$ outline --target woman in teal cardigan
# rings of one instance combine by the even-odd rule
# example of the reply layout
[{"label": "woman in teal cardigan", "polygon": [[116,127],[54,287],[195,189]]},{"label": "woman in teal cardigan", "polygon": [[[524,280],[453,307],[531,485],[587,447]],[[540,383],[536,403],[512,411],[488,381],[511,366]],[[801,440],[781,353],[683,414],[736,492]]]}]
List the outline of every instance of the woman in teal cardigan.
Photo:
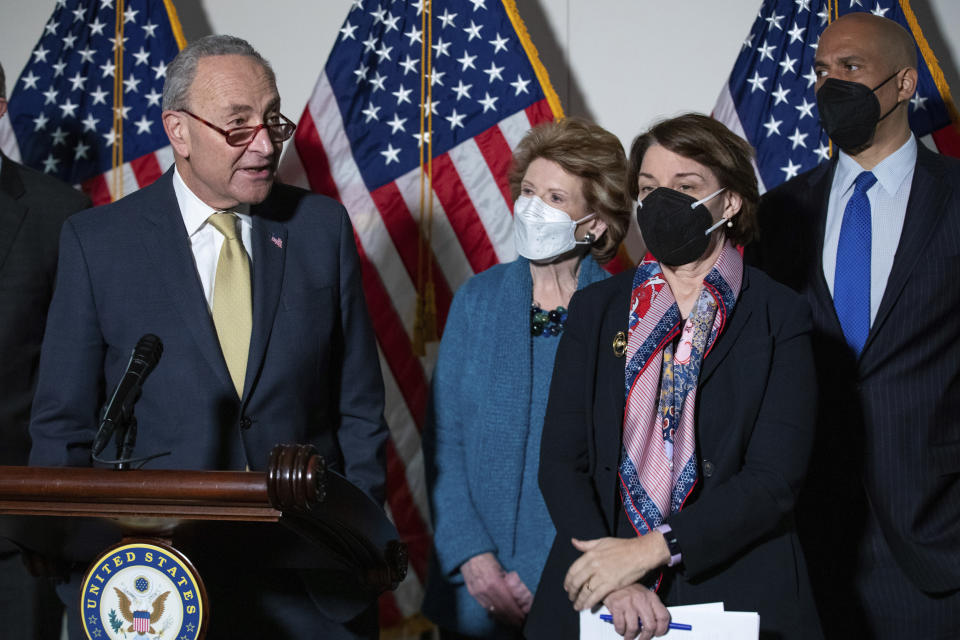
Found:
[{"label": "woman in teal cardigan", "polygon": [[435,545],[423,611],[440,626],[442,638],[518,638],[555,532],[537,484],[540,439],[555,354],[572,293],[608,276],[601,266],[614,258],[629,225],[630,209],[623,187],[627,166],[622,146],[616,137],[593,123],[571,118],[535,127],[517,146],[510,181],[513,196],[515,233],[519,258],[473,276],[455,295],[446,324],[432,383],[431,407],[424,442]]}]

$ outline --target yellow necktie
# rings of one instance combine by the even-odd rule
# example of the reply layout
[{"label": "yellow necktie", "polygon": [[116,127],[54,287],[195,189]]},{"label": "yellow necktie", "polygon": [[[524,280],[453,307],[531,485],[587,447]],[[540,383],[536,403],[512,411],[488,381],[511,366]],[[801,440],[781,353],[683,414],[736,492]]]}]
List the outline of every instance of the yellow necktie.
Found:
[{"label": "yellow necktie", "polygon": [[252,326],[252,308],[250,268],[248,256],[237,231],[237,216],[228,212],[213,213],[208,219],[209,223],[225,236],[218,260],[213,295],[213,318],[224,358],[238,395],[242,397]]}]

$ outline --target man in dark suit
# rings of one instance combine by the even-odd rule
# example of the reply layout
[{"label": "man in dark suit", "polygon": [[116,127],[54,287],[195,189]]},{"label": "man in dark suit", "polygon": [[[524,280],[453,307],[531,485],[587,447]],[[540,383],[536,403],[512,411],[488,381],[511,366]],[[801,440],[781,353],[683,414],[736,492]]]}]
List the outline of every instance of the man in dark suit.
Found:
[{"label": "man in dark suit", "polygon": [[[18,164],[0,153],[0,391],[0,465],[26,465],[30,449],[28,425],[47,310],[53,292],[60,228],[68,215],[90,206],[90,200],[80,192],[46,175]],[[5,636],[14,639],[59,638],[61,608],[48,580],[31,577],[22,562],[19,551],[6,541],[0,541],[0,620],[5,628]],[[0,66],[0,118],[4,117],[7,108],[4,71]]]},{"label": "man in dark suit", "polygon": [[[386,427],[382,417],[383,389],[374,339],[361,288],[359,260],[345,209],[330,199],[274,182],[281,146],[295,126],[280,113],[280,101],[271,67],[246,41],[228,36],[209,36],[189,44],[168,67],[163,99],[163,124],[174,151],[175,167],[154,183],[113,204],[79,214],[64,225],[57,285],[45,338],[31,426],[31,465],[89,465],[93,434],[106,393],[116,385],[140,336],[151,332],[163,340],[163,356],[143,388],[136,410],[139,426],[137,454],[171,453],[150,464],[151,468],[263,470],[276,442],[312,443],[335,469],[381,504],[384,496]],[[221,574],[204,574],[212,601],[211,637],[375,637],[377,623],[374,603],[318,596],[308,575],[288,570],[251,570],[236,567]]]},{"label": "man in dark suit", "polygon": [[908,126],[908,103],[916,88],[916,47],[908,33],[891,20],[857,12],[831,23],[821,37],[815,61],[820,118],[836,149],[832,161],[797,177],[766,194],[762,203],[760,242],[748,248],[747,257],[776,278],[805,294],[813,310],[816,330],[814,341],[821,392],[817,444],[797,516],[827,637],[954,637],[960,627],[960,320],[960,162],[934,154],[915,140]]}]

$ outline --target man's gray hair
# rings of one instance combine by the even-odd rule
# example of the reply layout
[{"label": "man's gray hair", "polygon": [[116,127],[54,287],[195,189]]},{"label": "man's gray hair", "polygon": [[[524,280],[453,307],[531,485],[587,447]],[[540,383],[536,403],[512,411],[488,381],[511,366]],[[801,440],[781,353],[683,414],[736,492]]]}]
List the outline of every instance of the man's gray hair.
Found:
[{"label": "man's gray hair", "polygon": [[5,80],[5,76],[2,64],[0,64],[0,99],[6,99]]},{"label": "man's gray hair", "polygon": [[233,55],[242,55],[251,57],[261,64],[275,85],[275,75],[268,61],[245,40],[234,36],[226,35],[208,35],[188,44],[174,59],[167,68],[162,97],[162,110],[182,110],[188,108],[188,98],[189,90],[196,75],[198,61],[202,58],[210,56]]}]

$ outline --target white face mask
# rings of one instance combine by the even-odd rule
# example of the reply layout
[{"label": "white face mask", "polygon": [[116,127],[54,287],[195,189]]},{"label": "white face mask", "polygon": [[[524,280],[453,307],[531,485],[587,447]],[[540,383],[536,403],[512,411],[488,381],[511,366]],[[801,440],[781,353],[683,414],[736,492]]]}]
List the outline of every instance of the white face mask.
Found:
[{"label": "white face mask", "polygon": [[590,244],[586,241],[576,241],[575,230],[578,225],[593,218],[597,214],[590,214],[577,221],[572,220],[566,212],[550,206],[538,197],[519,196],[514,205],[514,225],[516,248],[520,255],[531,260],[546,260],[566,253],[577,245]]}]

